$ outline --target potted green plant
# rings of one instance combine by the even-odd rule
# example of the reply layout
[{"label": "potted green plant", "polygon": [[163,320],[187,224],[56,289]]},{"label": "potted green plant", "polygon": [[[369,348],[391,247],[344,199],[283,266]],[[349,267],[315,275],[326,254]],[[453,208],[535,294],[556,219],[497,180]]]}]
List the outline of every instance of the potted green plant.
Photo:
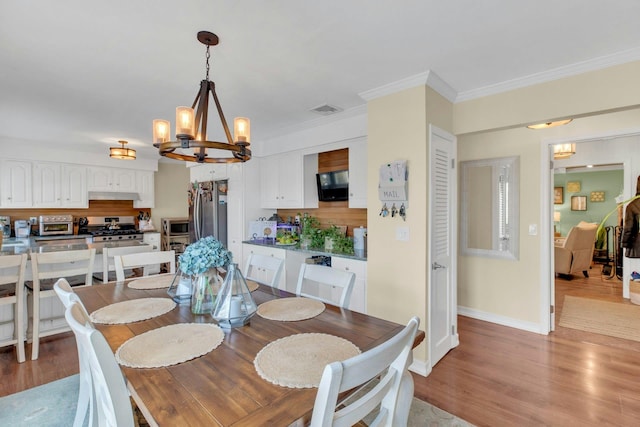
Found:
[{"label": "potted green plant", "polygon": [[308,249],[313,247],[317,248],[322,246],[324,244],[322,239],[319,220],[315,217],[311,216],[306,213],[302,216],[298,213],[301,218],[300,245],[301,249]]},{"label": "potted green plant", "polygon": [[335,225],[331,225],[328,229],[323,230],[323,234],[325,242],[325,250],[330,252],[348,254],[353,254],[354,250],[353,239],[349,237],[345,236],[344,232],[340,228]]}]

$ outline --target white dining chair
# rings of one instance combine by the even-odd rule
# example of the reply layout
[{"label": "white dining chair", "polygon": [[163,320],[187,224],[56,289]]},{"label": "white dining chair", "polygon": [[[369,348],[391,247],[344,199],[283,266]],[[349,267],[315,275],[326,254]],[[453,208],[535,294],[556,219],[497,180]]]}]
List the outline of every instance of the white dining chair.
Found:
[{"label": "white dining chair", "polygon": [[296,290],[296,295],[315,299],[344,308],[348,308],[352,291],[355,281],[355,273],[320,265],[303,263],[300,268]]},{"label": "white dining chair", "polygon": [[[87,413],[89,414],[88,425],[93,426],[96,419],[94,413],[93,396],[91,375],[91,371],[88,358],[81,348],[77,339],[76,341],[78,351],[79,367],[79,389],[76,413],[73,425],[75,427],[83,426]],[[83,304],[66,279],[60,278],[54,285],[53,289],[67,310],[72,304],[76,303],[82,308],[85,319],[85,323],[92,324]]]},{"label": "white dining chair", "polygon": [[114,256],[121,255],[144,252],[148,252],[152,251],[152,245],[140,245],[136,246],[132,246],[108,248],[107,247],[103,248],[102,255],[102,267],[103,269],[102,282],[105,283],[109,282],[109,271],[115,271],[115,265]]},{"label": "white dining chair", "polygon": [[169,264],[169,273],[175,273],[176,269],[175,251],[172,250],[168,251],[159,251],[136,253],[114,256],[114,261],[116,272],[116,280],[120,282],[125,280],[125,270],[135,268],[143,268],[143,276],[149,275],[148,271],[149,267],[164,263]]},{"label": "white dining chair", "polygon": [[133,411],[125,379],[112,351],[102,333],[95,329],[89,321],[86,312],[78,302],[73,302],[65,313],[65,317],[76,338],[79,355],[86,359],[91,372],[91,379],[93,398],[92,402],[93,412],[98,422],[98,426],[105,427],[131,427],[135,425]]},{"label": "white dining chair", "polygon": [[284,259],[258,254],[250,254],[245,266],[244,275],[245,279],[247,279],[276,288],[278,288],[280,279],[284,264]]},{"label": "white dining chair", "polygon": [[0,331],[4,331],[4,326],[11,327],[11,334],[5,333],[7,338],[0,341],[0,346],[15,345],[18,363],[22,363],[26,360],[25,353],[25,309],[26,305],[24,281],[26,264],[27,264],[27,254],[13,255],[0,256],[0,309],[4,306],[13,305],[12,322],[3,323],[3,327]]},{"label": "white dining chair", "polygon": [[[393,426],[406,426],[414,389],[413,379],[407,368],[412,361],[412,348],[419,324],[419,318],[414,316],[403,330],[385,342],[371,349],[344,361],[333,362],[325,367],[318,389],[311,420],[311,427],[330,427],[352,426],[374,411],[375,418],[368,425],[392,427]],[[338,402],[338,398],[341,393],[353,389],[357,389],[342,402]],[[371,382],[378,376],[379,380]]]},{"label": "white dining chair", "polygon": [[[31,258],[33,282],[29,293],[27,306],[29,313],[29,322],[27,334],[31,333],[32,341],[32,360],[37,360],[39,352],[39,338],[68,331],[69,329],[66,323],[55,326],[56,317],[41,318],[40,305],[42,299],[53,299],[51,312],[54,313],[63,308],[58,299],[52,285],[45,285],[47,279],[58,279],[62,277],[69,278],[75,276],[83,276],[83,287],[92,285],[93,267],[96,249],[92,249],[54,252],[31,252]],[[44,332],[40,332],[41,320],[52,321],[52,328]]]}]

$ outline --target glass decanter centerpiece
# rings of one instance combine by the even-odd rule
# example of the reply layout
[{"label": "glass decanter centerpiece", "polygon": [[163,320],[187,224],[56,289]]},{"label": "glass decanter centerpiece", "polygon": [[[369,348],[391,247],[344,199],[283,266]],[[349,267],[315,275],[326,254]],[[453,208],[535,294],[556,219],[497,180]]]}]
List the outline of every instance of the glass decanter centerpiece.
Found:
[{"label": "glass decanter centerpiece", "polygon": [[184,302],[187,294],[191,305],[192,313],[197,314],[209,314],[213,309],[217,292],[220,288],[217,268],[227,266],[231,261],[231,253],[217,240],[211,236],[207,236],[188,246],[178,258],[180,279],[173,280],[176,286],[172,284],[168,292],[176,302]]},{"label": "glass decanter centerpiece", "polygon": [[245,279],[238,268],[237,264],[231,263],[228,268],[222,288],[219,292],[212,315],[217,322],[219,326],[226,329],[236,327],[243,326],[249,323],[250,318],[256,313],[257,307],[252,297]]}]

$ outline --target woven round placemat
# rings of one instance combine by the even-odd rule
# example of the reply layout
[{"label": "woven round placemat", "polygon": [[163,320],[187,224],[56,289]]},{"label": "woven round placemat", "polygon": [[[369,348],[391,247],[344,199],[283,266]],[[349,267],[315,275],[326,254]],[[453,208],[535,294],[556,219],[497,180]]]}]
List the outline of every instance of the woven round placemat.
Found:
[{"label": "woven round placemat", "polygon": [[281,338],[265,346],[257,355],[254,361],[254,365],[258,374],[268,382],[285,387],[296,388],[312,388],[318,386],[324,369],[327,364],[337,361],[342,361],[361,353],[359,348],[349,341],[345,339],[327,334],[315,333],[303,333]]},{"label": "woven round placemat", "polygon": [[221,328],[214,324],[187,323],[166,326],[146,332],[130,339],[120,346],[116,352],[115,357],[119,364],[134,368],[156,368],[178,364],[204,355],[218,347],[224,339],[224,333]]},{"label": "woven round placemat", "polygon": [[134,280],[127,284],[129,288],[142,290],[147,289],[155,289],[168,288],[171,284],[176,274],[168,273],[167,274],[153,275]]},{"label": "woven round placemat", "polygon": [[257,314],[266,319],[280,321],[298,321],[312,318],[317,316],[325,310],[325,304],[320,301],[302,297],[290,297],[277,299],[266,302],[257,307]]},{"label": "woven round placemat", "polygon": [[140,298],[142,299],[129,300],[116,303],[103,307],[91,313],[90,318],[94,323],[103,324],[119,324],[130,323],[144,320],[159,316],[172,310],[176,307],[176,303],[170,298]]}]

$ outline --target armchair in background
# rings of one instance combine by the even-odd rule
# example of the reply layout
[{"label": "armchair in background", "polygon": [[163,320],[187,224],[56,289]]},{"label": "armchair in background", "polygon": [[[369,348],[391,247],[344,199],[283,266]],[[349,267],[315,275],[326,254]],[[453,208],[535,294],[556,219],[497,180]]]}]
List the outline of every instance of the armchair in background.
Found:
[{"label": "armchair in background", "polygon": [[585,277],[588,277],[588,270],[592,262],[598,224],[581,221],[578,225],[571,228],[565,239],[558,239],[555,244],[554,251],[555,273],[559,274],[571,275],[581,271]]}]

